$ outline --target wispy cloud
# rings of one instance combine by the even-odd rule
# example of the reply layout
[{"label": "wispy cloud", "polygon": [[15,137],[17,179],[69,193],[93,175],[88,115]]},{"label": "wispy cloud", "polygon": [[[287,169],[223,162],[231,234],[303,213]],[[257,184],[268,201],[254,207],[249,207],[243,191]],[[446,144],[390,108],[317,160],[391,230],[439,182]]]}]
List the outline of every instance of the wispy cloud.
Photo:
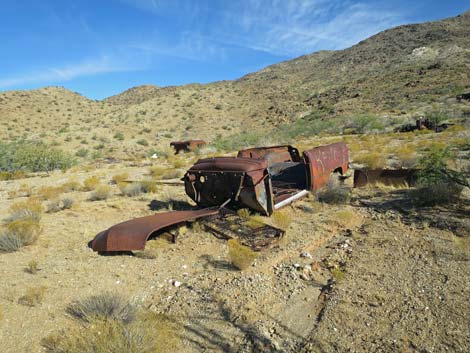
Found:
[{"label": "wispy cloud", "polygon": [[[211,58],[212,51],[230,46],[247,48],[280,56],[296,56],[324,49],[343,49],[385,29],[406,22],[404,15],[393,8],[370,3],[346,0],[250,0],[227,2],[222,6],[218,6],[206,0],[193,1],[185,0],[176,1],[142,0],[119,0],[161,16],[179,16],[182,23],[192,23],[190,39],[195,43],[187,41],[173,47],[163,46],[159,42],[148,46],[161,53],[173,50],[180,56],[189,58],[200,57],[200,51],[209,54],[201,58]],[[195,20],[200,23],[194,27]],[[200,24],[205,21],[205,25]]]},{"label": "wispy cloud", "polygon": [[28,74],[5,78],[0,78],[0,88],[6,88],[34,84],[51,84],[68,81],[78,77],[85,76],[96,75],[105,73],[136,70],[137,69],[124,63],[119,63],[109,56],[103,55],[98,58],[89,60],[85,60],[76,64],[67,65],[60,67],[50,67]]}]

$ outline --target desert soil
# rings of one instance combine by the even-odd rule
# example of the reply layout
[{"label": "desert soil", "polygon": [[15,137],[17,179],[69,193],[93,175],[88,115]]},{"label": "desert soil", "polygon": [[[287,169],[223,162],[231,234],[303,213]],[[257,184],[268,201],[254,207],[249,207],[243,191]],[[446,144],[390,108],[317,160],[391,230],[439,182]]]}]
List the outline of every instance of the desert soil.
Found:
[{"label": "desert soil", "polygon": [[[43,232],[38,242],[17,252],[0,255],[0,339],[2,352],[42,352],[41,339],[73,324],[64,309],[74,300],[105,292],[118,292],[144,308],[167,314],[178,324],[181,341],[180,352],[405,352],[470,352],[470,280],[469,211],[468,196],[451,210],[459,227],[451,227],[429,215],[445,215],[445,209],[415,210],[400,202],[400,195],[407,190],[366,189],[353,191],[353,201],[348,205],[326,205],[307,198],[283,210],[293,218],[286,235],[277,247],[261,252],[253,265],[245,271],[238,271],[231,265],[226,242],[196,227],[181,235],[175,245],[161,238],[150,242],[146,246],[156,254],[154,259],[146,259],[126,254],[102,256],[87,248],[87,243],[99,232],[118,222],[155,213],[148,206],[152,200],[162,201],[166,206],[188,201],[181,186],[161,185],[156,193],[127,198],[120,195],[116,186],[109,200],[90,202],[86,192],[73,192],[66,195],[75,199],[74,208],[56,213],[45,213],[41,221]],[[8,194],[24,181],[33,187],[62,184],[73,177],[80,181],[92,174],[108,175],[126,171],[134,180],[142,179],[145,168],[120,164],[103,166],[97,171],[56,172],[44,177],[38,176],[20,181],[3,181],[0,185],[0,214],[6,218],[10,204],[22,198],[9,199]],[[44,288],[44,299],[34,306],[22,305],[19,300],[29,288]],[[24,270],[32,260],[37,261],[39,270],[35,275]]]}]

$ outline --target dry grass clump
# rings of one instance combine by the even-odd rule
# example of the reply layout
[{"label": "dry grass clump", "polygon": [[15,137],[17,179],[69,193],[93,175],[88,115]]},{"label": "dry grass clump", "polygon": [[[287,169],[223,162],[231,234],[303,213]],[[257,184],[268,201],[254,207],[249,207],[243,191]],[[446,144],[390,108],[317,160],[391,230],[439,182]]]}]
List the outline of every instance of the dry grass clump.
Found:
[{"label": "dry grass clump", "polygon": [[109,186],[105,185],[98,185],[94,191],[92,193],[89,198],[90,201],[100,201],[108,199],[111,194],[111,189]]},{"label": "dry grass clump", "polygon": [[61,200],[55,200],[49,203],[46,208],[46,212],[49,213],[53,213],[61,211],[66,209],[70,209],[73,205],[75,201],[71,198],[65,198]]},{"label": "dry grass clump", "polygon": [[42,186],[36,190],[36,196],[41,200],[49,200],[53,199],[58,198],[63,191],[62,187],[44,186]]},{"label": "dry grass clump", "polygon": [[261,227],[265,225],[265,221],[263,217],[258,215],[251,215],[244,223],[245,225],[253,229],[256,229]]},{"label": "dry grass clump", "polygon": [[417,158],[416,149],[413,145],[413,147],[408,146],[404,146],[396,150],[396,155],[397,157],[400,161],[402,167],[407,168],[411,168],[415,166],[417,162]]},{"label": "dry grass clump", "polygon": [[348,228],[352,228],[357,226],[362,222],[362,218],[357,214],[353,211],[345,209],[344,209],[334,213],[332,219],[331,218],[332,223],[336,224],[342,227]]},{"label": "dry grass clump", "polygon": [[125,183],[122,183],[118,184],[118,186],[123,196],[134,197],[139,195],[143,192],[141,183],[137,182],[134,182],[129,184]]},{"label": "dry grass clump", "polygon": [[241,218],[245,220],[247,220],[249,219],[251,215],[251,211],[247,208],[245,208],[237,210],[237,215]]},{"label": "dry grass clump", "polygon": [[113,320],[109,320],[95,319],[91,322],[87,324],[73,327],[65,331],[55,334],[50,335],[41,341],[46,353],[143,353],[161,353],[178,352],[180,349],[180,341],[175,324],[163,315],[152,313],[140,315],[139,319],[127,324]]},{"label": "dry grass clump", "polygon": [[333,278],[336,282],[338,282],[344,279],[345,275],[345,274],[344,270],[340,267],[336,267],[330,270],[330,271]]},{"label": "dry grass clump", "polygon": [[185,166],[186,166],[187,162],[183,159],[178,157],[174,157],[171,162],[172,163],[174,168],[181,168]]},{"label": "dry grass clump", "polygon": [[142,180],[144,181],[140,181],[141,187],[143,192],[146,193],[155,193],[157,190],[157,185],[155,181],[151,180]]},{"label": "dry grass clump", "polygon": [[117,174],[112,177],[112,183],[115,184],[119,184],[124,182],[129,178],[129,174],[127,173],[119,173],[121,174]]},{"label": "dry grass clump", "polygon": [[128,302],[121,295],[113,293],[102,293],[104,294],[94,295],[84,299],[75,301],[67,307],[67,313],[76,318],[86,322],[91,322],[92,320],[97,318],[101,319],[116,320],[125,323],[129,323],[135,319],[136,313],[136,307]]},{"label": "dry grass clump", "polygon": [[72,179],[61,185],[61,188],[64,193],[75,191],[77,191],[81,189],[81,186],[79,182],[73,179]]},{"label": "dry grass clump", "polygon": [[15,203],[10,206],[10,216],[7,218],[7,222],[11,222],[20,219],[27,219],[32,220],[38,222],[40,221],[43,210],[42,205],[40,201],[36,199],[31,198],[27,200]]},{"label": "dry grass clump", "polygon": [[32,287],[28,288],[23,296],[18,299],[18,303],[24,305],[33,307],[39,305],[42,301],[44,297],[46,291],[46,287],[42,286],[37,286],[39,287]]},{"label": "dry grass clump", "polygon": [[336,186],[332,185],[332,186],[328,185],[328,186],[318,191],[317,194],[318,201],[330,204],[345,204],[350,202],[351,197],[351,193],[350,189],[343,186]]},{"label": "dry grass clump", "polygon": [[29,273],[30,274],[36,274],[39,270],[38,266],[38,262],[35,260],[31,260],[28,264],[26,268],[25,267],[25,272]]},{"label": "dry grass clump", "polygon": [[67,312],[80,321],[80,324],[50,335],[42,340],[42,345],[48,353],[146,353],[159,353],[176,352],[180,350],[180,340],[177,333],[178,327],[169,318],[163,315],[145,311],[137,311],[136,307],[118,295],[109,293],[92,296],[86,299],[75,302],[68,307]]},{"label": "dry grass clump", "polygon": [[275,211],[272,215],[271,217],[276,227],[277,227],[283,230],[287,230],[292,222],[292,216],[290,212],[286,209],[283,210]]},{"label": "dry grass clump", "polygon": [[149,175],[155,178],[160,177],[166,172],[167,172],[168,168],[167,167],[157,166],[153,166],[149,168]]},{"label": "dry grass clump", "polygon": [[181,178],[184,173],[183,171],[177,169],[173,169],[166,172],[161,176],[161,179],[166,180],[170,179],[174,179]]},{"label": "dry grass clump", "polygon": [[237,269],[244,270],[250,267],[253,262],[257,258],[258,254],[248,247],[241,244],[236,238],[228,240],[228,244],[229,256],[231,262]]},{"label": "dry grass clump", "polygon": [[101,183],[99,178],[96,176],[92,176],[84,180],[82,190],[85,191],[91,191],[96,189],[100,183]]},{"label": "dry grass clump", "polygon": [[384,156],[380,153],[376,152],[368,152],[364,153],[360,153],[354,157],[354,162],[359,164],[363,164],[366,167],[372,169],[376,169],[383,168],[385,165],[385,160]]}]

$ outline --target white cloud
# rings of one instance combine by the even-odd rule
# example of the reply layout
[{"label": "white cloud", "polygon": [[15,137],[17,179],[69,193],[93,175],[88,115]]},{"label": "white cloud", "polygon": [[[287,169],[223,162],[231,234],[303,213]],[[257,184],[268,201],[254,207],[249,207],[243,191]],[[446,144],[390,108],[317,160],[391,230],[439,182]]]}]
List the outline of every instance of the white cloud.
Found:
[{"label": "white cloud", "polygon": [[[207,0],[192,1],[188,0],[171,1],[153,0],[119,0],[161,16],[177,17],[180,26],[186,26],[183,31],[191,31],[191,39],[194,43],[186,42],[171,46],[150,45],[155,51],[160,53],[175,50],[178,56],[191,58],[198,57],[200,52],[211,53],[212,50],[230,46],[248,48],[281,56],[295,56],[325,49],[343,49],[385,29],[406,22],[403,15],[390,7],[350,0],[251,0],[224,2],[223,7]],[[211,59],[211,54],[202,57]]]},{"label": "white cloud", "polygon": [[108,56],[102,56],[95,59],[83,61],[79,63],[60,67],[50,67],[39,71],[33,72],[28,75],[21,75],[14,77],[0,79],[0,88],[5,88],[24,85],[41,83],[42,84],[52,84],[58,82],[68,81],[78,77],[114,72],[136,70],[133,67],[117,62]]}]

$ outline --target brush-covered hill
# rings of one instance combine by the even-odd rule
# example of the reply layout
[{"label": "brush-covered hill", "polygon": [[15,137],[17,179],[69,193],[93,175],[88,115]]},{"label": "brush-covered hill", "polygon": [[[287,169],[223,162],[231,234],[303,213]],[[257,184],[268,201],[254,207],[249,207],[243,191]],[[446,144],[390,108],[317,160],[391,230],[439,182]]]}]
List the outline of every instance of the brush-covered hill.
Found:
[{"label": "brush-covered hill", "polygon": [[225,136],[248,130],[268,129],[306,117],[354,117],[366,113],[385,118],[396,116],[412,117],[440,107],[455,115],[470,114],[468,102],[457,102],[456,95],[470,91],[470,11],[459,16],[440,21],[401,26],[384,31],[344,50],[318,52],[274,65],[236,80],[168,87],[148,85],[136,87],[102,101],[94,101],[62,88],[52,87],[29,91],[12,91],[0,93],[0,137],[5,140],[23,138],[40,139],[75,150],[84,149],[95,155],[118,151],[128,155],[140,153],[156,145],[167,145],[170,140],[185,138],[203,138],[211,141],[217,136]]}]

